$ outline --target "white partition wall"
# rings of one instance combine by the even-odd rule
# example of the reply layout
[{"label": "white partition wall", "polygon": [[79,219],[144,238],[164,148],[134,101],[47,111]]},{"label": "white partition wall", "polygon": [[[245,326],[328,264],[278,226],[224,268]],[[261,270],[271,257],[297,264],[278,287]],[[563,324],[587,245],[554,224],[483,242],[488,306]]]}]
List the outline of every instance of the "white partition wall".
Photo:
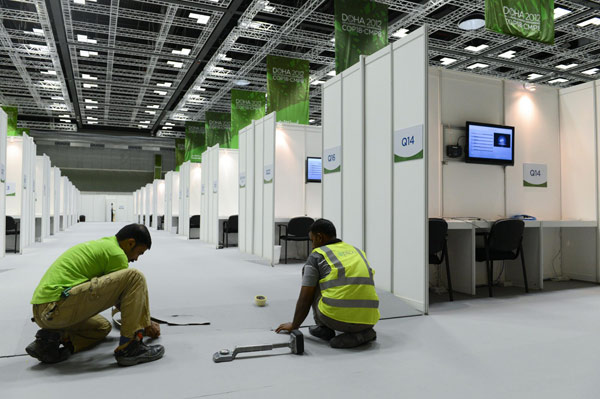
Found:
[{"label": "white partition wall", "polygon": [[66,176],[61,176],[60,181],[60,230],[63,231],[68,229],[66,212],[67,208],[68,198],[67,192],[68,180]]},{"label": "white partition wall", "polygon": [[152,214],[153,194],[153,185],[152,183],[148,183],[145,187],[145,224],[147,227],[151,227],[153,222],[154,222],[151,218]]},{"label": "white partition wall", "polygon": [[180,167],[179,176],[179,211],[178,230],[178,234],[189,238],[189,199],[190,193],[189,191],[191,162],[188,161],[183,163]]},{"label": "white partition wall", "polygon": [[170,232],[172,228],[172,215],[173,193],[173,171],[170,171],[165,174],[165,187],[164,202],[165,212],[164,227],[163,225],[164,230]]},{"label": "white partition wall", "polygon": [[[273,264],[277,261],[274,257],[274,245],[278,242],[275,227],[276,220],[284,221],[298,216],[309,216],[315,219],[321,217],[321,183],[306,183],[306,157],[321,157],[322,151],[321,127],[281,123],[275,123],[275,114],[271,114],[240,131],[239,172],[239,223],[238,227],[239,235],[238,243],[241,251],[259,255]],[[255,166],[260,155],[260,177]],[[305,244],[301,244],[301,257],[305,257]],[[290,256],[295,247],[290,243]],[[248,172],[252,167],[253,173]]]},{"label": "white partition wall", "polygon": [[55,235],[59,232],[60,197],[60,169],[56,167],[51,167],[50,184],[50,219],[51,217],[50,226],[50,231],[51,235]]},{"label": "white partition wall", "polygon": [[361,58],[360,62],[327,82],[323,90],[323,155],[324,159],[323,196],[323,217],[332,220],[337,228],[339,238],[365,250],[376,271],[375,283],[378,287],[392,292],[422,313],[428,311],[427,294],[428,285],[427,264],[427,154],[424,150],[427,145],[427,28],[423,27],[404,38],[370,56]]},{"label": "white partition wall", "polygon": [[[25,133],[23,136],[12,136],[8,138],[7,149],[6,176],[6,215],[15,218],[20,228],[17,251],[22,253],[23,248],[29,245],[30,235],[31,221],[34,216],[30,200],[31,187],[32,178],[29,174],[31,170],[31,141]],[[8,250],[14,250],[14,236],[10,236],[10,241],[7,245]]]},{"label": "white partition wall", "polygon": [[176,233],[178,232],[179,218],[180,213],[179,209],[180,201],[180,186],[179,184],[180,180],[180,176],[179,172],[174,171],[172,174],[172,179],[171,202],[171,215],[170,224],[172,232]]},{"label": "white partition wall", "polygon": [[7,114],[0,108],[0,258],[5,256],[6,237],[5,235],[6,227],[5,223],[6,209],[6,180],[7,176],[6,171],[7,155],[6,151],[7,141]]},{"label": "white partition wall", "polygon": [[[152,227],[157,228],[159,227],[159,220],[165,216],[165,181],[162,179],[156,179],[153,183],[153,208],[154,214]],[[164,229],[164,226],[161,228]]]},{"label": "white partition wall", "polygon": [[199,232],[196,228],[192,233],[189,226],[189,218],[195,215],[201,215],[201,195],[202,173],[202,167],[201,163],[191,163],[190,167],[189,184],[189,215],[187,225],[188,230],[187,235],[188,238],[199,238]]},{"label": "white partition wall", "polygon": [[37,230],[39,227],[39,238],[35,237],[41,241],[50,236],[50,197],[51,171],[50,160],[48,156],[45,155],[36,157],[36,236],[38,232]]},{"label": "white partition wall", "polygon": [[220,222],[226,219],[230,216],[238,214],[238,173],[239,151],[235,149],[222,149],[217,145],[203,153],[201,178],[204,195],[200,192],[202,199],[202,214],[200,239],[218,247],[220,240]]},{"label": "white partition wall", "polygon": [[32,245],[36,240],[36,231],[35,227],[36,223],[35,211],[36,183],[36,146],[32,137],[28,137],[29,143],[30,141],[29,148],[28,169],[27,174],[30,178],[27,184],[28,194],[28,199],[29,215],[30,213],[27,243],[28,246]]}]

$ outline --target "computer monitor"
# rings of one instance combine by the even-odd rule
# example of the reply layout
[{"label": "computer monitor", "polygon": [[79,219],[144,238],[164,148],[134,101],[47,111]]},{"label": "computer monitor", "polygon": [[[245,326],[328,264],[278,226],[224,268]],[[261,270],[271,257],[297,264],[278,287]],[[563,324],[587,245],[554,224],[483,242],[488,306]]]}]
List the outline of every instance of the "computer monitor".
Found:
[{"label": "computer monitor", "polygon": [[515,132],[514,127],[473,122],[466,122],[466,142],[465,161],[468,163],[474,163],[504,165],[514,165],[514,148]]},{"label": "computer monitor", "polygon": [[315,182],[321,182],[322,178],[322,159],[318,157],[306,157],[306,183]]}]

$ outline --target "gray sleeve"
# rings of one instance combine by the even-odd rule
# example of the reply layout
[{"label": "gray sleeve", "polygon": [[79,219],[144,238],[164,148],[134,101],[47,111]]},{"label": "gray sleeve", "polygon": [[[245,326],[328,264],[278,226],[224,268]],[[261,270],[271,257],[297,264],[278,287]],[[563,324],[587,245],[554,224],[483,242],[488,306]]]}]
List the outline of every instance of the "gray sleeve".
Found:
[{"label": "gray sleeve", "polygon": [[318,266],[319,260],[316,254],[311,254],[307,260],[307,261],[303,268],[302,279],[302,286],[314,287],[318,284],[320,277],[319,270]]}]

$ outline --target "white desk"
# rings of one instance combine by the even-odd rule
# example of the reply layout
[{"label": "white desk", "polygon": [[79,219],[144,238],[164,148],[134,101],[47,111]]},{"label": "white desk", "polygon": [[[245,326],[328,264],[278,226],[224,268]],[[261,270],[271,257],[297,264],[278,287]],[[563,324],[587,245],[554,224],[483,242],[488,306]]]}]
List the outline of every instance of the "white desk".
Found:
[{"label": "white desk", "polygon": [[[536,220],[532,221],[526,220],[525,225],[523,244],[529,289],[543,289],[544,267],[544,259],[552,260],[553,256],[550,251],[556,252],[555,248],[545,247],[544,234],[545,229],[555,228],[566,229],[567,233],[563,233],[563,241],[567,235],[566,242],[562,245],[563,273],[574,279],[597,282],[596,240],[597,228],[597,221],[567,220]],[[476,290],[476,276],[477,264],[475,260],[476,242],[476,230],[488,230],[494,221],[477,220],[445,219],[448,223],[448,250],[452,280],[453,290],[475,296]],[[515,285],[524,287],[522,274],[521,261],[520,258],[513,261],[505,261],[505,267],[506,279]]]}]

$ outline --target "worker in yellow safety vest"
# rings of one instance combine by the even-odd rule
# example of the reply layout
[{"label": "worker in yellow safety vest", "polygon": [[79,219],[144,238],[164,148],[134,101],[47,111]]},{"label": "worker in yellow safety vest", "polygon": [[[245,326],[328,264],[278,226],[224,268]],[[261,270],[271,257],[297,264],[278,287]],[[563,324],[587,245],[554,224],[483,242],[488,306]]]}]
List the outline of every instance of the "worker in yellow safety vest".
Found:
[{"label": "worker in yellow safety vest", "polygon": [[[374,271],[370,266],[363,251],[336,238],[336,228],[330,220],[319,219],[310,226],[309,237],[313,244],[314,249],[303,268],[302,286],[292,322],[281,324],[275,332],[288,332],[299,328],[307,316],[312,305],[316,325],[309,328],[310,334],[330,342],[332,348],[352,348],[377,339],[373,327],[379,319],[378,300],[373,279]],[[336,330],[343,334],[336,335]]]}]

